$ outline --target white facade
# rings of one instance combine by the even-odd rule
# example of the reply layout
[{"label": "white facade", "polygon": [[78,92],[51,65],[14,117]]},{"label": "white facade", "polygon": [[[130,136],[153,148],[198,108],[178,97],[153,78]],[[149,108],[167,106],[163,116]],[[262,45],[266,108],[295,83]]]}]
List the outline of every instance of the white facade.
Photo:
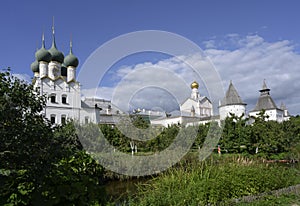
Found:
[{"label": "white facade", "polygon": [[223,120],[230,116],[230,114],[233,114],[238,117],[242,117],[241,116],[246,114],[246,110],[245,105],[228,105],[220,107],[219,106],[219,111],[220,119]]},{"label": "white facade", "polygon": [[[265,116],[267,116],[266,120],[269,121],[273,121],[282,122],[286,120],[285,118],[284,120],[284,111],[280,109],[274,108],[276,109],[271,109],[265,110]],[[251,111],[250,113],[249,111],[249,116],[252,117],[257,117],[258,115],[261,111]]]},{"label": "white facade", "polygon": [[198,89],[198,83],[194,81],[191,85],[192,92],[191,93],[190,97],[185,100],[180,106],[180,115],[172,116],[167,116],[160,118],[151,120],[151,124],[159,125],[163,125],[165,127],[176,124],[177,125],[183,125],[188,126],[195,125],[204,124],[210,121],[210,120],[213,115],[213,107],[210,101],[207,97],[203,96],[200,95]]},{"label": "white facade", "polygon": [[212,105],[210,101],[207,97],[203,96],[200,96],[198,89],[198,83],[194,81],[191,85],[192,91],[191,93],[191,97],[187,99],[180,105],[180,109],[181,113],[194,117],[194,116],[199,117],[208,117],[213,116],[213,109]]}]

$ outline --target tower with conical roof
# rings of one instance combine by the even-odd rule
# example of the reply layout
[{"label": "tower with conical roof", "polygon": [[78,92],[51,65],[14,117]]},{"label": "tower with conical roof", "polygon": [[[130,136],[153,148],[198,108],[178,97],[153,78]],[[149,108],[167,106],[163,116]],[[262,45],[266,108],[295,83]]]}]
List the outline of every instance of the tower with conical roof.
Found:
[{"label": "tower with conical roof", "polygon": [[256,117],[261,111],[265,111],[265,115],[268,117],[267,120],[271,120],[280,122],[284,121],[284,111],[276,106],[276,105],[270,94],[270,90],[267,86],[266,83],[265,79],[263,82],[262,89],[258,91],[261,93],[253,110],[249,112],[249,116]]},{"label": "tower with conical roof", "polygon": [[245,115],[246,109],[246,103],[244,103],[239,95],[232,82],[231,80],[227,91],[225,96],[221,102],[220,101],[219,110],[220,119],[223,120],[231,114],[235,115],[239,117],[243,115]]}]

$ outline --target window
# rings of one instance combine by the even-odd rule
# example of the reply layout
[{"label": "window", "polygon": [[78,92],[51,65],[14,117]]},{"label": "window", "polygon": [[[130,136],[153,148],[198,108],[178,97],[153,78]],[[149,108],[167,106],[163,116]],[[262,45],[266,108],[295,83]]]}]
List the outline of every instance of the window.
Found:
[{"label": "window", "polygon": [[67,97],[68,96],[64,95],[62,97],[62,104],[67,104]]},{"label": "window", "polygon": [[89,122],[89,117],[86,116],[85,119],[85,124],[88,124]]},{"label": "window", "polygon": [[61,118],[61,124],[65,124],[66,122],[66,115],[62,115]]},{"label": "window", "polygon": [[53,124],[55,124],[55,115],[51,115],[50,118],[50,122]]},{"label": "window", "polygon": [[56,102],[56,98],[55,94],[53,94],[50,96],[51,102],[51,103],[55,103]]}]

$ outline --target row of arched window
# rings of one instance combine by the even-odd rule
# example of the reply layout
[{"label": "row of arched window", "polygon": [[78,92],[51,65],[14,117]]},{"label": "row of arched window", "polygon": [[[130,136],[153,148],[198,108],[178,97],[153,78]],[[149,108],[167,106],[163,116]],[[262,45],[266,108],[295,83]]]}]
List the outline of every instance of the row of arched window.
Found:
[{"label": "row of arched window", "polygon": [[[56,115],[55,114],[51,114],[50,117],[50,122],[53,124],[58,123],[57,118],[56,120]],[[61,121],[60,122],[61,124],[65,124],[66,122],[66,115],[62,114],[64,115],[59,116],[61,117]]]},{"label": "row of arched window", "polygon": [[[51,94],[50,97],[50,102],[53,103],[58,103],[57,100],[57,95],[55,94]],[[67,95],[63,94],[61,97],[61,103],[63,104],[67,104]]]}]

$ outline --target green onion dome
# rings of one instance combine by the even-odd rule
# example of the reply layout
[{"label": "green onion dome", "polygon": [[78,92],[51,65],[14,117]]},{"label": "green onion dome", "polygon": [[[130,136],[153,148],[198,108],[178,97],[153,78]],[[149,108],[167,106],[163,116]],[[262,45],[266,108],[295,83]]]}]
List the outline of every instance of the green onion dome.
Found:
[{"label": "green onion dome", "polygon": [[37,60],[35,61],[31,64],[31,69],[35,74],[35,72],[39,72],[39,64]]},{"label": "green onion dome", "polygon": [[61,69],[61,76],[67,77],[67,69],[66,65],[62,64]]},{"label": "green onion dome", "polygon": [[51,58],[51,54],[45,49],[45,45],[44,36],[43,34],[42,41],[42,46],[35,54],[36,59],[38,62],[42,61],[46,62],[50,62]]},{"label": "green onion dome", "polygon": [[55,61],[61,63],[64,61],[64,56],[62,52],[60,52],[56,47],[55,42],[54,40],[54,44],[53,42],[51,49],[50,47],[49,52],[51,55],[51,61]]},{"label": "green onion dome", "polygon": [[64,60],[64,65],[65,63],[66,67],[72,66],[76,68],[78,66],[79,62],[78,58],[73,54],[72,49],[72,42],[70,42],[70,53],[66,56]]},{"label": "green onion dome", "polygon": [[79,61],[77,57],[75,56],[70,52],[71,53],[67,55],[64,60],[64,64],[68,67],[70,66],[77,67],[79,63]]}]

